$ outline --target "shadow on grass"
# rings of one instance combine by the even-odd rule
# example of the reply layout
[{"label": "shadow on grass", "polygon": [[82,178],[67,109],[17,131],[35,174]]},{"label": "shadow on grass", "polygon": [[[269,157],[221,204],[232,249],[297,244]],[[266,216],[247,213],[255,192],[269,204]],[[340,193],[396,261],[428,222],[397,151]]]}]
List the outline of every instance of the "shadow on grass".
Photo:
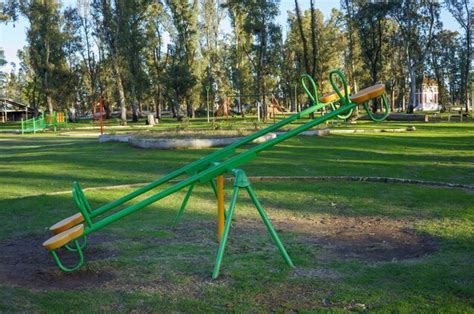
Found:
[{"label": "shadow on grass", "polygon": [[[376,309],[396,306],[413,296],[418,297],[409,304],[447,298],[454,302],[465,302],[472,296],[469,289],[472,278],[472,238],[438,234],[430,237],[442,246],[440,252],[405,250],[406,255],[394,255],[402,260],[373,259],[377,249],[387,250],[395,232],[403,237],[398,243],[404,243],[415,235],[408,228],[419,219],[448,218],[463,221],[470,220],[469,209],[473,197],[456,190],[444,192],[438,189],[365,183],[328,183],[306,184],[259,182],[254,185],[258,196],[297,266],[294,271],[286,267],[244,191],[238,203],[235,220],[224,259],[221,279],[211,282],[210,277],[217,247],[214,197],[207,186],[197,186],[181,225],[174,231],[170,226],[184,193],[164,199],[91,235],[91,247],[86,250],[86,257],[89,261],[84,269],[72,276],[55,272],[53,261],[39,244],[50,235],[45,227],[77,211],[69,195],[40,196],[0,201],[0,219],[2,223],[0,246],[10,244],[7,254],[0,256],[0,263],[17,259],[18,267],[24,285],[19,297],[35,301],[41,309],[52,304],[46,300],[61,290],[68,302],[55,304],[52,308],[63,309],[82,304],[79,299],[68,298],[67,292],[85,297],[89,290],[99,288],[105,296],[95,301],[93,308],[102,308],[117,292],[158,297],[170,309],[183,308],[171,300],[184,300],[212,310],[216,299],[234,304],[239,309],[249,306],[260,310],[283,309],[313,309],[319,307],[341,308],[349,306],[353,300]],[[95,206],[112,201],[131,189],[108,191],[92,191],[86,195]],[[156,303],[146,301],[139,308],[144,310]],[[124,301],[127,307],[138,308],[134,302]],[[12,303],[8,308],[13,309],[21,308],[21,304]],[[45,290],[41,296],[35,294],[33,288]],[[21,291],[10,286],[1,295],[13,289],[13,293]],[[396,296],[387,301],[387,290]],[[359,237],[345,239],[342,235]],[[24,245],[21,250],[12,245]],[[299,291],[295,295],[287,291]],[[429,194],[436,196],[429,200]]]}]

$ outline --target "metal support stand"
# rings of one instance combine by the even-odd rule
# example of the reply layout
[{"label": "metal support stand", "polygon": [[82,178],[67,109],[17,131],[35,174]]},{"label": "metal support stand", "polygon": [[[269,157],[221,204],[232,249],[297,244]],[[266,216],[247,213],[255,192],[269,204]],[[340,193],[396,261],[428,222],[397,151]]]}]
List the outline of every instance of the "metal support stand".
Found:
[{"label": "metal support stand", "polygon": [[278,235],[267,216],[256,195],[244,171],[239,169],[233,169],[233,173],[235,177],[234,188],[226,218],[224,231],[218,250],[215,264],[212,276],[215,280],[219,275],[219,273],[222,262],[224,252],[231,226],[239,191],[242,188],[246,189],[251,199],[259,213],[278,249],[288,266],[295,267]]},{"label": "metal support stand", "polygon": [[194,187],[194,184],[190,185],[188,190],[185,196],[179,211],[178,212],[176,216],[173,224],[173,228],[177,228],[176,227],[180,220],[183,214],[188,201],[191,195],[192,191]]}]

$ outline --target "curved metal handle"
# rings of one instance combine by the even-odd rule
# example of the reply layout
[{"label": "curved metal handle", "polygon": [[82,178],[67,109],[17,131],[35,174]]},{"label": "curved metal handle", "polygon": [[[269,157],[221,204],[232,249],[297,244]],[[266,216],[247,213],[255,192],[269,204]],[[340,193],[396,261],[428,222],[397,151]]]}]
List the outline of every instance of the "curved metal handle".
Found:
[{"label": "curved metal handle", "polygon": [[[350,103],[349,96],[349,91],[347,83],[345,76],[341,70],[339,69],[334,69],[330,71],[329,75],[329,79],[330,83],[335,91],[339,97],[339,100],[340,106],[344,106],[349,104]],[[340,90],[336,84],[334,79],[336,75],[342,82],[344,90],[344,97],[342,94]],[[350,109],[345,115],[341,114],[337,116],[340,119],[346,120],[347,119],[352,115],[354,109]],[[332,109],[335,110],[337,109],[334,104],[331,104]]]},{"label": "curved metal handle", "polygon": [[364,104],[364,107],[370,119],[375,122],[381,122],[385,120],[389,115],[391,111],[388,101],[386,97],[385,93],[381,95],[382,99],[383,106],[385,109],[385,113],[380,118],[376,117],[368,105],[368,101],[367,100]]},{"label": "curved metal handle", "polygon": [[72,272],[78,269],[83,266],[84,262],[84,259],[81,247],[78,242],[77,240],[73,240],[73,242],[76,247],[76,251],[78,252],[79,257],[79,261],[75,266],[68,268],[70,267],[65,267],[60,260],[56,252],[56,250],[50,251],[53,256],[55,262],[59,269],[64,272],[69,273],[67,272]]},{"label": "curved metal handle", "polygon": [[[345,115],[341,114],[337,115],[338,118],[343,120],[347,120],[351,115],[352,117],[353,112],[353,108],[349,109]],[[344,106],[344,101],[342,100],[339,101],[340,105],[340,106]],[[331,104],[332,109],[335,110],[339,108],[336,108],[334,104]]]},{"label": "curved metal handle", "polygon": [[[313,79],[309,74],[303,74],[301,77],[301,83],[303,87],[303,88],[310,99],[312,103],[312,105],[316,105],[318,102],[318,95],[317,88],[316,84]],[[313,89],[313,93],[312,94],[306,85],[305,80],[309,80],[309,81],[311,84]]]},{"label": "curved metal handle", "polygon": [[77,182],[74,181],[73,184],[72,194],[74,202],[75,202],[83,216],[85,220],[87,225],[92,228],[92,222],[89,213],[85,204],[83,198],[80,197],[79,190],[77,186]]},{"label": "curved metal handle", "polygon": [[[83,241],[81,245],[80,243],[80,249],[85,249],[85,248],[87,244],[87,240],[86,236],[84,236],[82,237]],[[77,251],[78,249],[73,247],[68,244],[67,244],[64,246],[68,251],[73,252]]]},{"label": "curved metal handle", "polygon": [[78,196],[81,200],[83,204],[87,210],[90,215],[92,212],[92,208],[83,191],[81,186],[80,185],[77,181],[74,181],[73,184],[73,188],[75,188],[78,194]]},{"label": "curved metal handle", "polygon": [[[329,80],[334,90],[338,95],[340,100],[344,100],[344,105],[346,105],[350,103],[349,96],[349,92],[347,82],[343,73],[340,69],[334,69],[330,71],[329,76]],[[334,78],[335,76],[339,77],[343,85],[345,95],[343,96],[338,87],[335,83]]]}]

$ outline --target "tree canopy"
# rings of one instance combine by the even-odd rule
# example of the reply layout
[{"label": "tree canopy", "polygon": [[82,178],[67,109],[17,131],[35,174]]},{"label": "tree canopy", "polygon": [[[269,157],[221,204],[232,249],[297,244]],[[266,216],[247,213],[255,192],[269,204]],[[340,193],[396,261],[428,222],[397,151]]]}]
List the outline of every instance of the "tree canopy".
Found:
[{"label": "tree canopy", "polygon": [[[125,124],[129,116],[137,119],[142,111],[153,111],[159,119],[163,110],[169,110],[176,117],[192,116],[205,105],[208,89],[211,103],[216,104],[228,95],[254,95],[243,102],[269,103],[271,94],[278,96],[281,104],[295,110],[308,101],[297,84],[300,74],[309,73],[316,79],[320,94],[332,89],[326,80],[331,68],[342,68],[346,74],[353,90],[379,82],[386,83],[391,106],[401,110],[412,111],[415,103],[415,94],[424,79],[429,78],[438,83],[440,105],[467,105],[469,98],[469,73],[472,54],[471,30],[473,7],[469,0],[447,0],[443,3],[433,0],[392,2],[356,0],[341,0],[340,9],[334,9],[328,17],[315,7],[315,1],[311,0],[309,9],[302,10],[299,1],[295,0],[293,10],[288,11],[287,26],[277,24],[279,0],[125,0],[80,0],[75,7],[63,7],[59,0],[8,0],[1,9],[0,22],[7,23],[22,17],[29,21],[26,46],[17,53],[21,63],[9,73],[0,72],[0,88],[3,95],[19,98],[35,108],[51,111],[73,108],[82,112],[94,112],[100,95],[104,100],[107,116],[116,111]],[[451,13],[460,26],[461,33],[444,30],[439,17],[442,4]],[[231,28],[224,33],[223,25],[227,18]],[[0,67],[6,62],[0,49]],[[265,118],[267,106],[262,106]],[[237,105],[243,105],[240,96]]]}]

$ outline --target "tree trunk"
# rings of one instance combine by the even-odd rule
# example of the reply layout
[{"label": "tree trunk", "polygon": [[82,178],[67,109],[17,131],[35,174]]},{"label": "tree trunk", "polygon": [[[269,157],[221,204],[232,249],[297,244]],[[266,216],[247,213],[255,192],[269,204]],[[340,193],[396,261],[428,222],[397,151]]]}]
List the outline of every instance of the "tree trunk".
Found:
[{"label": "tree trunk", "polygon": [[54,111],[53,106],[52,99],[51,95],[47,95],[46,97],[48,108],[49,114],[53,115],[53,109]]},{"label": "tree trunk", "polygon": [[162,93],[160,88],[158,91],[158,93],[156,99],[153,100],[155,105],[156,117],[157,119],[161,119],[162,113],[161,115],[162,99]]},{"label": "tree trunk", "polygon": [[407,112],[409,113],[413,113],[415,105],[416,105],[416,89],[415,74],[414,67],[413,67],[411,62],[409,60],[409,67],[410,87],[410,99]]},{"label": "tree trunk", "polygon": [[470,75],[472,50],[472,22],[471,17],[469,13],[469,9],[467,9],[467,16],[468,18],[466,32],[466,48],[467,56],[465,64],[465,108],[466,112],[469,112],[469,89]]},{"label": "tree trunk", "polygon": [[123,125],[127,125],[127,110],[125,100],[125,95],[122,78],[121,77],[120,72],[116,65],[115,72],[116,70],[117,82],[117,87],[119,94],[119,103],[121,110],[121,117],[122,123]]},{"label": "tree trunk", "polygon": [[111,110],[110,105],[111,104],[107,101],[103,101],[103,104],[105,112],[105,119],[110,119]]},{"label": "tree trunk", "polygon": [[193,118],[194,117],[193,106],[192,108],[192,103],[187,99],[186,101],[187,115],[189,118]]}]

